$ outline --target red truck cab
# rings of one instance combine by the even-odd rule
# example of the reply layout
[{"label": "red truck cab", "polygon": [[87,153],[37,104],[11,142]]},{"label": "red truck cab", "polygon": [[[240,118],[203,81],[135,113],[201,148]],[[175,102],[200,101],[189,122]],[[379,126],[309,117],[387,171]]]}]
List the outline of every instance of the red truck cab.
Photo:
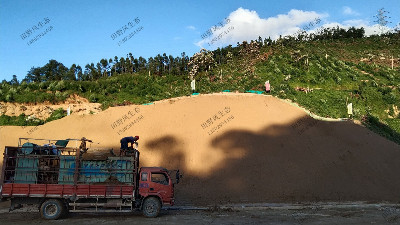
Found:
[{"label": "red truck cab", "polygon": [[174,205],[174,186],[173,182],[168,173],[167,169],[160,167],[142,167],[140,171],[139,188],[139,195],[146,199],[149,196],[153,196],[158,198],[163,204]]}]

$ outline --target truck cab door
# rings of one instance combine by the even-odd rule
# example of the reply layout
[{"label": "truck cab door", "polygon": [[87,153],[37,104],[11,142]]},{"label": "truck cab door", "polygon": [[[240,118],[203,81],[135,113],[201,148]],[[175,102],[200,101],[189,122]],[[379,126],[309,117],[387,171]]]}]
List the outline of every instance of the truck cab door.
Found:
[{"label": "truck cab door", "polygon": [[139,188],[139,194],[144,197],[146,197],[150,195],[159,196],[161,199],[163,203],[168,203],[173,204],[174,196],[173,184],[168,174],[162,171],[153,172],[147,171],[143,171],[140,173]]},{"label": "truck cab door", "polygon": [[150,188],[149,187],[149,183],[150,183],[149,179],[149,175],[151,175],[147,172],[142,172],[140,173],[139,188],[139,193],[140,195],[145,197],[148,196]]},{"label": "truck cab door", "polygon": [[172,197],[173,197],[173,186],[169,177],[166,173],[162,172],[153,172],[155,173],[151,173],[151,181],[149,184],[149,192],[152,193],[156,193],[162,198],[163,202],[170,202]]}]

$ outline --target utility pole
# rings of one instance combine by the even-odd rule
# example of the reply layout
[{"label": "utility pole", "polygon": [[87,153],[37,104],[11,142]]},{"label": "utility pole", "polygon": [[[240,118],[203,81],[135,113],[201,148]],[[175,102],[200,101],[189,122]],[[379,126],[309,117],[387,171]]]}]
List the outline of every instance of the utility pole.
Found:
[{"label": "utility pole", "polygon": [[386,15],[390,13],[387,11],[383,9],[385,8],[382,8],[378,10],[378,14],[374,16],[377,19],[374,22],[378,23],[379,27],[379,28],[381,32],[380,34],[382,35],[385,28],[387,24],[391,23],[391,22],[387,20],[392,18]]}]

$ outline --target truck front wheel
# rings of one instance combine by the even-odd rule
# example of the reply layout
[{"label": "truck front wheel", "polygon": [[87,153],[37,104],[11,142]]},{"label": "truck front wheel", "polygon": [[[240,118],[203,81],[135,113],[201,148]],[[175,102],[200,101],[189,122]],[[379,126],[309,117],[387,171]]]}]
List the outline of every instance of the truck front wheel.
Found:
[{"label": "truck front wheel", "polygon": [[55,220],[61,217],[66,211],[65,207],[60,200],[54,199],[51,199],[44,201],[40,208],[40,213],[42,218],[50,220]]},{"label": "truck front wheel", "polygon": [[145,199],[143,203],[143,215],[146,217],[154,218],[157,217],[161,209],[161,204],[159,200],[155,197],[149,197]]}]

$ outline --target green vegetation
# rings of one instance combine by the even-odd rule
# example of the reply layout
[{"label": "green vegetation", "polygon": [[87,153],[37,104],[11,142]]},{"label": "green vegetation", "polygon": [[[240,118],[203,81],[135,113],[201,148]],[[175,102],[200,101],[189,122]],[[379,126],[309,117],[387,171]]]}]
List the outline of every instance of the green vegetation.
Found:
[{"label": "green vegetation", "polygon": [[380,121],[377,117],[371,116],[367,116],[363,122],[366,127],[384,137],[399,144],[400,142],[400,135],[398,132],[400,121],[399,119],[395,119],[387,121],[389,125],[386,124],[381,122]]},{"label": "green vegetation", "polygon": [[[189,59],[184,53],[176,58],[163,54],[147,60],[141,57],[137,59],[130,54],[125,58],[103,59],[96,65],[88,64],[84,72],[75,65],[69,69],[54,60],[50,60],[45,66],[31,69],[23,81],[19,83],[15,76],[10,82],[4,81],[0,84],[0,101],[33,103],[48,101],[54,103],[62,101],[73,93],[87,98],[91,102],[101,103],[104,108],[117,105],[140,104],[191,94],[190,83],[192,78],[196,80],[196,91],[202,93],[220,92],[224,90],[244,92],[249,90],[262,91],[266,80],[271,82],[271,94],[278,97],[291,100],[320,116],[335,118],[347,118],[347,103],[353,103],[354,118],[362,121],[372,130],[400,144],[400,116],[398,110],[400,106],[400,69],[399,65],[400,51],[400,35],[399,31],[378,36],[364,37],[364,30],[353,28],[346,30],[339,28],[326,28],[315,34],[300,33],[295,37],[283,37],[274,41],[269,38],[239,44],[235,47],[230,46],[212,51],[203,50]],[[26,118],[22,116],[11,118],[1,116],[0,124],[26,125]],[[55,112],[49,121],[66,115],[64,111]],[[390,67],[394,57],[394,70]]]},{"label": "green vegetation", "polygon": [[26,126],[35,126],[40,125],[44,123],[44,121],[37,119],[29,119],[25,114],[21,114],[18,116],[13,116],[1,115],[0,118],[0,124],[3,125]]},{"label": "green vegetation", "polygon": [[3,125],[24,126],[37,126],[55,120],[60,119],[66,116],[67,112],[61,108],[58,109],[53,111],[49,118],[45,120],[44,120],[24,115],[26,114],[21,114],[18,116],[13,116],[1,115],[0,118],[0,124]]},{"label": "green vegetation", "polygon": [[59,109],[54,110],[50,116],[51,117],[47,118],[45,122],[49,122],[51,121],[60,119],[66,116],[67,116],[67,112],[63,108],[59,108]]}]

